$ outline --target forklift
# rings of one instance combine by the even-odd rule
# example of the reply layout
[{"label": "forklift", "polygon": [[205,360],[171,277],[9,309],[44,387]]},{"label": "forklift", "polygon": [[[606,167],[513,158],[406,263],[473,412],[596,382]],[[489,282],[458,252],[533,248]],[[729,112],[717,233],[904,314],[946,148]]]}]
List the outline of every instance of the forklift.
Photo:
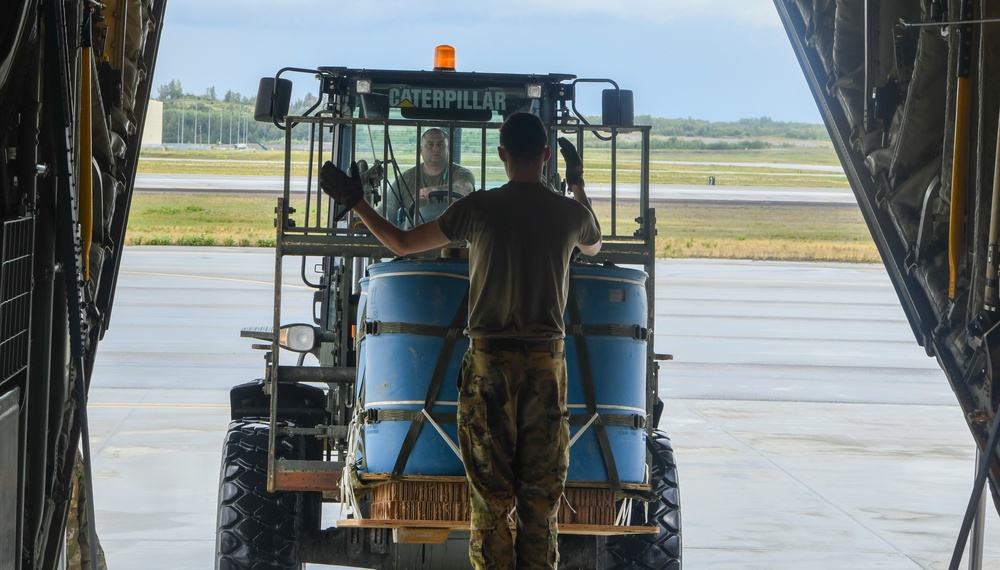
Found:
[{"label": "forklift", "polygon": [[[569,475],[559,514],[559,548],[562,567],[594,569],[657,569],[682,567],[679,488],[670,439],[661,427],[663,406],[658,389],[659,363],[671,356],[654,353],[655,212],[649,205],[649,126],[634,125],[633,94],[610,79],[585,79],[566,74],[502,74],[456,71],[451,46],[438,46],[432,71],[376,70],[341,67],[285,68],[260,82],[254,119],[272,123],[285,132],[284,188],[275,208],[275,278],[272,326],[242,330],[265,355],[264,377],[231,389],[231,422],[224,440],[219,491],[216,569],[296,568],[315,563],[386,569],[468,568],[469,492],[457,445],[457,376],[467,341],[468,255],[462,244],[399,259],[318,187],[319,166],[328,160],[342,169],[357,161],[366,199],[386,218],[410,226],[433,219],[466,191],[453,176],[423,194],[406,182],[405,170],[421,168],[418,141],[432,128],[445,134],[451,162],[473,173],[475,193],[503,185],[507,178],[495,151],[504,118],[517,111],[535,113],[548,128],[551,148],[561,135],[579,148],[592,188],[587,188],[604,234],[602,251],[595,257],[576,256],[570,268],[570,296],[565,317],[571,439]],[[300,260],[302,283],[313,291],[312,323],[285,323],[282,319],[283,265],[288,255]],[[317,103],[302,113],[290,114],[291,76],[306,76],[318,82]],[[577,92],[601,91],[602,115],[599,122],[577,111]],[[542,177],[553,192],[566,194],[554,152]]]}]

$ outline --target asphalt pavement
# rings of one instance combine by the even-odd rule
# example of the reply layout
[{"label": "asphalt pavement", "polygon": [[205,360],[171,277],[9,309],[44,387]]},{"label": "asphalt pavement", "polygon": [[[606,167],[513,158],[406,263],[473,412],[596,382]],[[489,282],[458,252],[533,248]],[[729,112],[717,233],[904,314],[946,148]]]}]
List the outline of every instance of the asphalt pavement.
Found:
[{"label": "asphalt pavement", "polygon": [[[916,344],[882,267],[865,265],[688,260],[661,260],[656,267],[656,350],[675,357],[661,366],[660,388],[667,405],[661,425],[672,436],[681,480],[684,562],[688,569],[946,569],[972,486],[976,450],[942,372]],[[131,247],[125,249],[110,329],[101,344],[94,373],[90,412],[97,496],[97,527],[111,569],[202,569],[212,567],[221,445],[228,421],[228,388],[263,374],[263,355],[238,336],[241,327],[270,325],[274,260],[271,249]],[[289,261],[285,268],[284,322],[310,320],[312,291],[298,283],[302,265]],[[987,509],[985,568],[1000,568],[997,511]],[[311,276],[312,261],[303,268]]]},{"label": "asphalt pavement", "polygon": [[[654,184],[650,186],[650,199],[654,201],[729,201],[752,202],[787,202],[856,205],[856,200],[851,190],[847,188],[777,187],[710,185],[706,184],[679,185]],[[174,174],[139,174],[136,179],[136,191],[182,192],[281,193],[284,187],[284,178],[276,176],[182,175]],[[620,199],[638,199],[638,186],[634,184],[621,184],[614,189]],[[593,199],[610,198],[612,190],[608,185],[592,184],[586,190]],[[291,192],[304,192],[308,187],[307,179],[303,177],[291,177],[289,183]]]}]

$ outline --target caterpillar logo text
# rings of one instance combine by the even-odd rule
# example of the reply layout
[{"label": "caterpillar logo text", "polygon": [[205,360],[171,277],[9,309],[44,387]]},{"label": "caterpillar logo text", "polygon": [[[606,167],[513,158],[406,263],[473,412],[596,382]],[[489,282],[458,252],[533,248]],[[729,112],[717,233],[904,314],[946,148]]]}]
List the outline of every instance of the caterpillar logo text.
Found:
[{"label": "caterpillar logo text", "polygon": [[402,108],[445,109],[477,110],[506,111],[506,93],[501,91],[418,88],[403,87],[389,89],[389,106]]}]

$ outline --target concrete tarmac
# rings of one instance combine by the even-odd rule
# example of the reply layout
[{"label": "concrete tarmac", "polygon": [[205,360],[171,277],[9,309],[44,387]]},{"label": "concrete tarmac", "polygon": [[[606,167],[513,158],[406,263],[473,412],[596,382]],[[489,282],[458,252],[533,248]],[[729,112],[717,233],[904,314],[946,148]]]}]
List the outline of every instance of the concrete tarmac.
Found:
[{"label": "concrete tarmac", "polygon": [[[914,340],[885,273],[881,266],[662,259],[657,266],[656,349],[676,357],[661,366],[660,385],[666,408],[661,426],[672,436],[681,480],[684,562],[688,569],[946,569],[972,486],[976,450],[943,374]],[[205,569],[213,566],[216,501],[222,441],[228,421],[228,391],[231,386],[263,375],[263,356],[238,336],[241,327],[271,324],[273,253],[265,249],[130,247],[125,250],[110,328],[100,347],[90,397],[92,445],[95,456],[97,527],[111,569]],[[311,290],[301,285],[285,291],[283,322],[310,320]],[[985,568],[1000,568],[997,511],[987,506]],[[287,284],[298,284],[301,265],[288,262],[284,272]],[[305,271],[313,279],[311,260]]]}]

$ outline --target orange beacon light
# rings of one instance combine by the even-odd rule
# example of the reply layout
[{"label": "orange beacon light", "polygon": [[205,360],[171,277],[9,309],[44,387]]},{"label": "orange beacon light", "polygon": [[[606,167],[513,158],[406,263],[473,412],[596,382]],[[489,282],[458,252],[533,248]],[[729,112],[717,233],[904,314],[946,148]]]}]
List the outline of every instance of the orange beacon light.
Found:
[{"label": "orange beacon light", "polygon": [[455,48],[449,45],[440,45],[435,48],[434,63],[434,71],[455,71]]}]

